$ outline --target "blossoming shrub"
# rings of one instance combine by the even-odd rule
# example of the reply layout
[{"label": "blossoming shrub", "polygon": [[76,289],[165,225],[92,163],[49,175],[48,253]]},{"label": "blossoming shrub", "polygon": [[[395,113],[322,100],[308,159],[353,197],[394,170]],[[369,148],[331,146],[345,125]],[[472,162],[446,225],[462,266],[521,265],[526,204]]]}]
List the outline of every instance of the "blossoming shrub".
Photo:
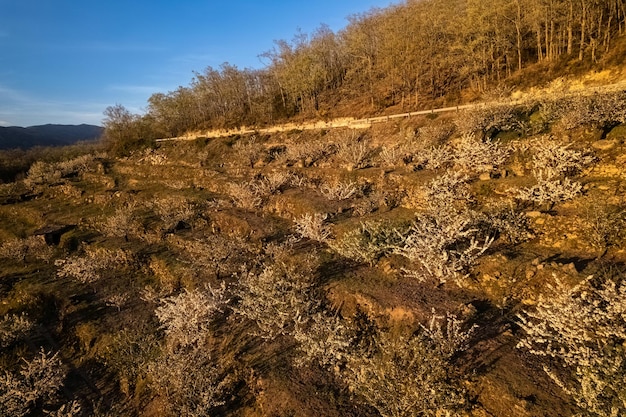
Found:
[{"label": "blossoming shrub", "polygon": [[520,324],[525,333],[518,346],[538,356],[550,359],[544,370],[565,392],[572,396],[578,405],[592,415],[617,417],[626,413],[626,358],[624,342],[626,338],[626,285],[622,271],[606,271],[597,277],[591,276],[571,288],[557,280],[550,294],[540,297],[534,309],[529,309],[519,314]]}]

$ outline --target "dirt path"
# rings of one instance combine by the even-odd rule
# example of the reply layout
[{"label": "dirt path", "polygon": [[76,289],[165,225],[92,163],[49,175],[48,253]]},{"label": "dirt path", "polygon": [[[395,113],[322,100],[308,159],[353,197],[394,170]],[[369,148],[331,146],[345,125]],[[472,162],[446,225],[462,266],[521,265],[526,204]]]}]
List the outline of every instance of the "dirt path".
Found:
[{"label": "dirt path", "polygon": [[[191,132],[185,135],[176,137],[157,139],[158,142],[185,140],[194,140],[200,138],[214,138],[256,133],[273,133],[294,130],[314,130],[338,128],[366,129],[375,123],[383,123],[402,118],[406,118],[421,115],[451,112],[457,112],[462,110],[507,104],[513,105],[522,103],[525,99],[511,99],[500,101],[485,102],[426,110],[415,111],[390,115],[356,119],[351,117],[334,119],[329,121],[322,121],[298,123],[287,123],[264,128],[258,128],[242,127],[238,129],[221,129]],[[626,89],[626,81],[622,81],[604,86],[586,87],[565,92],[565,95],[588,95],[603,92],[622,90]],[[546,90],[543,95],[552,95],[556,93]],[[542,95],[539,91],[534,93],[537,97]]]},{"label": "dirt path", "polygon": [[194,140],[200,138],[212,138],[225,137],[238,134],[265,133],[273,133],[294,130],[316,130],[323,129],[342,128],[346,127],[356,129],[362,129],[369,128],[372,124],[388,122],[395,119],[406,118],[421,115],[449,112],[457,112],[461,110],[479,107],[483,107],[490,103],[480,103],[426,110],[410,112],[398,114],[359,119],[349,118],[340,118],[327,121],[323,121],[299,123],[290,123],[278,125],[266,128],[258,128],[254,129],[246,127],[238,129],[224,129],[194,132],[182,136],[170,138],[157,139],[157,142],[184,140]]}]

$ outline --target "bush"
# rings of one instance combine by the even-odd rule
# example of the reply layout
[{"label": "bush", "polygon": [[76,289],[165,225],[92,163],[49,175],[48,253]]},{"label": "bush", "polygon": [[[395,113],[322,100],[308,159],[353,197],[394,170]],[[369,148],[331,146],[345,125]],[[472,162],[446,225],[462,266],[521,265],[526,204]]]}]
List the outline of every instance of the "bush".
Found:
[{"label": "bush", "polygon": [[362,191],[361,187],[356,183],[351,181],[347,182],[335,181],[337,182],[323,184],[320,190],[323,196],[330,200],[344,200],[359,197]]},{"label": "bush", "polygon": [[340,143],[335,158],[349,170],[363,168],[367,167],[370,162],[370,158],[372,151],[369,143],[366,139],[352,137],[352,139],[347,139]]},{"label": "bush", "polygon": [[313,271],[312,267],[313,259],[308,257],[300,265],[294,262],[289,264],[279,261],[269,265],[264,265],[259,273],[249,271],[239,274],[239,279],[235,294],[239,301],[233,306],[233,310],[238,314],[254,322],[258,330],[257,335],[265,339],[273,339],[280,335],[287,335],[292,333],[295,325],[299,322],[306,319],[316,310],[319,303],[314,295]]},{"label": "bush", "polygon": [[426,208],[429,212],[434,214],[456,210],[464,210],[468,204],[473,203],[473,197],[468,183],[470,177],[448,171],[432,180],[422,188]]},{"label": "bush", "polygon": [[418,129],[418,140],[422,149],[429,147],[437,146],[448,140],[454,132],[456,126],[446,123],[431,123]]},{"label": "bush", "polygon": [[454,146],[453,160],[456,167],[463,172],[468,173],[475,173],[490,172],[505,163],[509,155],[509,151],[490,141],[483,141],[479,140],[472,134],[463,134]]},{"label": "bush", "polygon": [[224,373],[219,361],[213,358],[207,349],[194,349],[189,352],[184,351],[172,352],[165,354],[148,366],[148,374],[151,386],[163,399],[167,412],[166,416],[195,417],[212,415],[216,408],[222,406],[233,383],[231,379]]},{"label": "bush", "polygon": [[383,145],[378,155],[378,158],[383,166],[393,168],[402,163],[406,163],[410,161],[412,157],[411,153],[410,146],[404,143],[390,145]]},{"label": "bush", "polygon": [[232,183],[228,184],[228,193],[234,201],[236,206],[250,210],[257,209],[267,202],[269,197],[280,192],[291,183],[292,178],[291,174],[281,171],[277,171],[264,175],[260,175],[251,181],[239,183]]},{"label": "bush", "polygon": [[523,110],[513,105],[490,105],[485,107],[470,109],[463,112],[460,116],[454,120],[460,132],[469,134],[476,133],[480,133],[481,135],[497,133],[501,131],[520,130],[524,130],[525,126],[520,113]]},{"label": "bush", "polygon": [[[98,347],[95,351],[97,359],[109,369],[118,375],[122,392],[128,396],[139,392],[138,386],[145,377],[148,366],[162,351],[157,337],[158,333],[154,331],[152,323],[145,323],[141,327],[125,328],[112,334],[107,334],[99,338]],[[91,345],[91,340],[83,340],[87,346]],[[94,329],[94,337],[96,337]]]},{"label": "bush", "polygon": [[72,159],[55,162],[51,162],[37,161],[32,164],[28,172],[27,179],[30,183],[42,185],[45,184],[53,184],[64,178],[80,175],[87,172],[95,171],[102,168],[101,164],[99,160],[106,156],[102,153],[95,153],[93,154],[86,154],[78,156]]},{"label": "bush", "polygon": [[338,366],[345,363],[349,349],[352,343],[351,330],[345,322],[335,315],[331,316],[322,311],[318,311],[307,318],[307,320],[296,324],[292,335],[299,345],[299,354],[295,359],[295,366],[303,366],[314,362],[326,369],[334,370]]},{"label": "bush", "polygon": [[[171,231],[181,223],[191,224],[196,216],[196,208],[193,203],[182,197],[175,197],[156,198],[152,203],[153,208],[156,213],[161,219],[163,223],[163,229],[167,231]],[[118,217],[121,214],[115,213]]]},{"label": "bush", "polygon": [[626,122],[626,93],[622,91],[618,92],[608,92],[585,96],[581,95],[568,97],[563,99],[550,101],[543,104],[544,109],[551,121],[559,121],[565,129],[573,129],[580,126],[591,125],[604,129],[622,123]]},{"label": "bush", "polygon": [[57,182],[61,179],[62,175],[61,171],[56,168],[55,164],[51,163],[47,163],[42,161],[37,161],[33,163],[28,171],[27,178],[30,183],[40,185],[49,184],[53,184]]},{"label": "bush", "polygon": [[282,171],[273,171],[257,179],[252,185],[255,190],[255,193],[263,198],[282,192],[285,187],[291,183],[291,176],[288,172]]},{"label": "bush", "polygon": [[465,133],[453,144],[446,144],[421,151],[412,159],[417,163],[418,167],[424,167],[432,170],[454,166],[456,170],[466,174],[473,174],[492,171],[502,165],[507,159],[510,151],[489,140],[483,140],[477,139],[474,133]]},{"label": "bush", "polygon": [[[214,277],[218,279],[232,275],[240,271],[242,266],[257,255],[257,248],[245,238],[237,234],[226,236],[215,234],[210,234],[201,238],[190,240],[174,235],[168,236],[167,241],[170,246],[177,251],[179,257],[189,268],[189,274],[194,277],[195,282],[204,277]],[[161,276],[170,286],[182,280],[181,273],[170,273],[167,269],[156,264],[153,266],[161,271]]]},{"label": "bush", "polygon": [[170,415],[191,417],[211,415],[216,408],[224,404],[226,395],[233,383],[234,379],[227,370],[229,364],[214,358],[207,343],[215,317],[223,311],[229,301],[226,297],[226,289],[224,285],[219,290],[208,287],[206,291],[185,291],[181,294],[163,299],[155,313],[165,332],[167,345],[161,356],[147,366],[152,388],[164,398]]},{"label": "bush", "polygon": [[460,324],[454,316],[448,316],[448,321],[443,327],[435,317],[428,328],[424,327],[416,335],[395,337],[388,333],[380,333],[375,337],[374,348],[370,354],[352,351],[347,357],[345,370],[342,375],[352,392],[358,395],[385,417],[437,416],[456,415],[468,405],[465,393],[455,382],[454,370],[450,363],[452,355],[463,348],[471,333],[460,331]]},{"label": "bush", "polygon": [[296,360],[296,365],[303,365],[314,362],[336,373],[348,386],[351,392],[378,411],[384,417],[436,416],[451,415],[467,407],[466,395],[456,383],[456,376],[450,361],[454,356],[465,349],[474,329],[463,330],[464,324],[453,315],[437,316],[434,312],[427,326],[422,326],[411,336],[395,336],[391,333],[382,331],[363,313],[357,313],[351,323],[319,311],[303,324],[297,325],[293,336],[298,341],[301,354]]},{"label": "bush", "polygon": [[515,199],[534,203],[539,206],[546,205],[548,211],[552,209],[555,204],[567,201],[575,198],[582,192],[582,186],[579,182],[571,181],[568,177],[562,180],[558,179],[552,180],[540,179],[535,186],[516,189],[510,189],[509,192]]},{"label": "bush", "polygon": [[325,141],[319,139],[303,143],[297,143],[288,145],[286,151],[280,155],[280,160],[284,163],[290,165],[296,163],[300,163],[304,166],[310,165],[330,156],[337,152],[336,146],[328,143]]},{"label": "bush", "polygon": [[57,274],[58,277],[67,277],[72,278],[84,284],[92,284],[100,280],[103,274],[107,271],[118,269],[130,265],[133,259],[132,254],[121,249],[113,250],[90,246],[86,246],[82,255],[71,256],[65,259],[56,260],[54,264],[58,267]]},{"label": "bush", "polygon": [[626,366],[624,341],[626,337],[626,288],[623,272],[607,271],[596,277],[591,276],[571,288],[558,280],[550,293],[539,298],[535,309],[523,312],[517,316],[526,335],[517,345],[538,356],[550,359],[544,370],[565,392],[572,396],[579,406],[593,415],[613,417],[626,414]]},{"label": "bush", "polygon": [[213,318],[216,314],[222,312],[229,301],[226,297],[226,289],[224,285],[220,288],[216,289],[208,287],[206,291],[184,291],[178,295],[161,300],[161,305],[154,311],[165,332],[169,343],[175,346],[174,350],[192,345],[201,346],[204,339],[208,336]]},{"label": "bush", "polygon": [[0,319],[0,348],[6,348],[29,333],[34,326],[34,324],[23,312],[21,315],[11,314],[6,315]]},{"label": "bush", "polygon": [[499,238],[512,245],[515,245],[526,241],[534,237],[532,230],[529,217],[523,212],[519,212],[507,206],[499,206],[497,205],[486,212],[487,217],[487,221],[496,232],[500,235]]},{"label": "bush", "polygon": [[381,257],[391,252],[392,248],[398,245],[399,235],[393,227],[388,222],[382,222],[368,221],[360,224],[358,228],[354,229],[343,234],[339,239],[328,241],[330,247],[342,256],[361,262],[366,262],[372,265]]},{"label": "bush", "polygon": [[411,268],[405,269],[405,273],[419,279],[424,279],[423,271],[442,282],[446,282],[450,278],[459,279],[459,274],[464,274],[491,245],[494,240],[493,232],[483,216],[471,210],[458,212],[433,214],[418,214],[408,229],[396,232],[401,239],[390,248],[392,253],[403,256],[413,263],[422,268],[422,270]]},{"label": "bush", "polygon": [[53,255],[53,249],[45,243],[43,237],[32,236],[24,239],[13,239],[7,240],[0,245],[0,258],[11,259],[17,261],[25,262],[27,257],[32,257],[46,262],[50,261]]},{"label": "bush", "polygon": [[94,171],[101,168],[100,162],[97,160],[105,157],[104,153],[97,153],[95,154],[88,154],[79,156],[70,160],[58,162],[56,165],[58,169],[61,173],[62,177],[77,176],[86,172]]},{"label": "bush", "polygon": [[234,201],[235,205],[245,209],[252,210],[260,208],[264,201],[255,188],[252,183],[248,182],[242,183],[232,183],[228,184],[228,193]]},{"label": "bush", "polygon": [[546,205],[548,210],[552,209],[555,204],[573,199],[581,193],[582,185],[578,182],[570,180],[568,176],[577,174],[596,159],[582,152],[569,149],[569,145],[565,145],[549,136],[544,136],[521,146],[518,150],[523,153],[532,151],[532,167],[533,173],[537,180],[537,184],[531,187],[515,189],[510,189],[509,193],[517,200],[531,202],[538,206]]},{"label": "bush", "polygon": [[307,213],[295,220],[296,228],[296,232],[303,237],[318,241],[323,242],[331,238],[332,234],[331,230],[325,222],[328,218],[328,214],[315,213],[313,214]]},{"label": "bush", "polygon": [[533,141],[530,145],[533,154],[532,159],[533,173],[536,178],[549,180],[565,176],[571,176],[576,175],[581,172],[584,168],[594,162],[595,158],[582,152],[570,149],[569,146],[558,141],[549,136],[543,136]]},{"label": "bush", "polygon": [[235,160],[248,166],[251,168],[265,155],[265,149],[262,144],[257,142],[256,135],[247,140],[241,140],[235,143],[233,147],[236,153],[236,158]]},{"label": "bush", "polygon": [[23,416],[30,415],[36,407],[41,407],[43,402],[49,402],[54,399],[56,393],[63,384],[66,373],[57,354],[52,354],[41,350],[39,355],[31,360],[25,360],[18,374],[6,373],[0,375],[0,414],[8,416]]},{"label": "bush", "polygon": [[601,250],[606,253],[610,247],[617,245],[626,235],[626,210],[623,206],[611,205],[604,203],[589,199],[583,209],[583,214],[584,226],[587,231],[585,234],[586,239],[594,247]]},{"label": "bush", "polygon": [[116,209],[113,215],[107,216],[96,220],[95,228],[108,237],[119,237],[128,240],[131,236],[138,237],[144,236],[144,230],[135,211],[135,204],[130,204],[125,207],[121,207]]},{"label": "bush", "polygon": [[453,150],[449,144],[429,148],[417,153],[417,155],[413,157],[413,162],[416,162],[418,168],[421,167],[425,167],[432,170],[448,167],[453,162]]}]

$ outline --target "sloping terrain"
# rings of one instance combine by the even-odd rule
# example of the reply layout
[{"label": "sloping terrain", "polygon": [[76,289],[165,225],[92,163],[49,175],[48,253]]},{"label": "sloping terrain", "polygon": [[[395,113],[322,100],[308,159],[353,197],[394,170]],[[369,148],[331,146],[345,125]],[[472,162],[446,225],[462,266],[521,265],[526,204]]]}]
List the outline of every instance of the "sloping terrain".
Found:
[{"label": "sloping terrain", "polygon": [[0,351],[0,410],[7,415],[42,415],[45,409],[62,415],[389,416],[523,416],[619,415],[624,413],[625,267],[626,103],[623,91],[589,96],[557,96],[442,115],[419,116],[362,129],[298,130],[163,143],[119,159],[105,153],[90,153],[61,162],[32,164],[26,178],[0,186]]}]

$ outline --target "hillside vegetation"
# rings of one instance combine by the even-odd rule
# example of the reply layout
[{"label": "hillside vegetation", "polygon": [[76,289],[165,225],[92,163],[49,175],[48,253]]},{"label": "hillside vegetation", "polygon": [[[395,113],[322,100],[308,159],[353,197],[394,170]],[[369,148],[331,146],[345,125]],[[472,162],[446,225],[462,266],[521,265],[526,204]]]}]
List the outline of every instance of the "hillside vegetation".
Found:
[{"label": "hillside vegetation", "polygon": [[[336,33],[323,25],[312,34],[297,33],[292,40],[278,40],[271,51],[260,52],[264,67],[260,69],[241,69],[226,62],[218,68],[199,69],[188,85],[169,92],[156,92],[148,100],[146,114],[136,116],[120,105],[107,108],[105,124],[109,136],[114,139],[124,138],[130,143],[136,140],[179,136],[189,131],[207,129],[270,125],[289,119],[316,119],[371,116],[384,112],[396,113],[501,97],[512,90],[533,86],[567,74],[582,74],[591,69],[611,68],[622,64],[626,49],[622,35],[625,29],[626,7],[623,0],[590,1],[580,0],[409,0],[384,9],[375,9],[350,17],[346,28]],[[126,146],[118,150],[126,153]]]},{"label": "hillside vegetation", "polygon": [[[152,95],[146,115],[134,115],[118,104],[105,110],[105,140],[101,144],[0,153],[0,416],[27,416],[440,417],[626,416],[626,91],[621,84],[625,10],[624,1],[525,0],[482,2],[471,0],[421,0],[353,16],[345,30],[335,34],[324,28],[310,36],[298,35],[293,42],[278,41],[265,69],[209,68],[175,92]],[[156,143],[155,138],[223,128],[365,116],[476,100],[491,103],[455,112],[414,116],[361,128],[290,130]],[[614,85],[591,90],[590,83]]]},{"label": "hillside vegetation", "polygon": [[361,130],[299,131],[158,144],[120,158],[101,150],[32,164],[25,178],[0,185],[0,367],[0,415],[215,416],[617,416],[626,414],[624,343],[626,339],[625,228],[626,93],[619,91],[588,96],[565,95],[444,115],[422,116]]}]

